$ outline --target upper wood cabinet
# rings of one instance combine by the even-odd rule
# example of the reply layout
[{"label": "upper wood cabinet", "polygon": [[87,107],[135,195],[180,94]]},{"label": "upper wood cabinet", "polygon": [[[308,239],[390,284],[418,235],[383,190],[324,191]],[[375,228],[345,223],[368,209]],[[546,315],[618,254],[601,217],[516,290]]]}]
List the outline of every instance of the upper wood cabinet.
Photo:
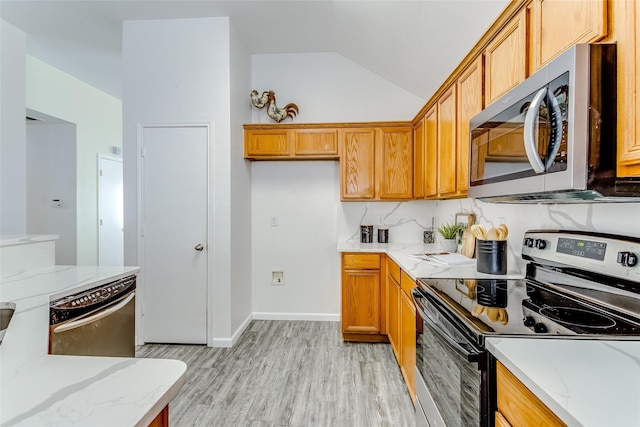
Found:
[{"label": "upper wood cabinet", "polygon": [[640,13],[640,1],[614,1],[610,3],[612,9],[614,22],[612,38],[604,41],[616,41],[617,47],[618,73],[618,97],[617,101],[618,109],[617,143],[618,155],[618,176],[622,177],[635,176],[640,176],[640,65]]},{"label": "upper wood cabinet", "polygon": [[485,62],[485,105],[488,105],[524,80],[527,76],[527,41],[526,37],[527,19],[526,9],[523,9],[500,30],[487,46],[484,52]]},{"label": "upper wood cabinet", "polygon": [[598,41],[607,35],[607,0],[533,0],[531,7],[530,27],[532,71],[537,70],[571,46],[578,43],[590,43]]},{"label": "upper wood cabinet", "polygon": [[458,134],[457,139],[457,194],[463,196],[467,194],[468,186],[469,158],[470,140],[469,131],[470,133],[469,120],[483,109],[483,68],[482,55],[481,55],[462,72],[456,83],[457,89],[457,130]]},{"label": "upper wood cabinet", "polygon": [[425,146],[424,153],[425,158],[424,181],[424,197],[428,199],[438,197],[438,112],[437,105],[435,105],[427,111],[424,118],[425,124],[425,137],[424,142]]},{"label": "upper wood cabinet", "polygon": [[379,199],[405,200],[413,198],[413,132],[410,126],[401,129],[387,128],[383,128],[379,130],[380,140],[379,145],[380,153],[377,164],[378,168],[379,195]]},{"label": "upper wood cabinet", "polygon": [[341,173],[341,200],[345,201],[364,200],[408,200],[413,198],[413,129],[410,123],[404,123],[398,126],[387,126],[347,129],[341,129],[340,138],[342,148],[340,165]]},{"label": "upper wood cabinet", "polygon": [[426,161],[425,150],[425,127],[426,119],[424,117],[414,125],[413,135],[414,155],[414,166],[413,170],[414,174],[413,181],[413,188],[414,198],[420,199],[425,197],[425,165]]},{"label": "upper wood cabinet", "polygon": [[338,129],[332,125],[317,124],[319,125],[244,125],[245,158],[255,160],[303,160],[308,159],[317,160],[322,159],[335,160],[339,158],[338,135]]},{"label": "upper wood cabinet", "polygon": [[454,85],[439,98],[437,102],[438,115],[437,128],[438,152],[438,196],[443,197],[450,196],[456,193],[457,176],[456,174],[457,158],[457,138],[456,127],[457,123],[456,114],[456,86]]}]

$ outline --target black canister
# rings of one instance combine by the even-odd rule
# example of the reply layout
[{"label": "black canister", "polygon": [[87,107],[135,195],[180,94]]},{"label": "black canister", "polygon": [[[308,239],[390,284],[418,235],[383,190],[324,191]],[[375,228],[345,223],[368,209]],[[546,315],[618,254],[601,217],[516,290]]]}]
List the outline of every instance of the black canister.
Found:
[{"label": "black canister", "polygon": [[378,229],[378,243],[388,243],[389,239],[389,231],[388,227],[384,226],[380,226]]},{"label": "black canister", "polygon": [[361,243],[372,243],[373,241],[373,225],[360,225],[361,237]]},{"label": "black canister", "polygon": [[490,274],[507,274],[507,240],[476,240],[477,271],[480,272]]}]

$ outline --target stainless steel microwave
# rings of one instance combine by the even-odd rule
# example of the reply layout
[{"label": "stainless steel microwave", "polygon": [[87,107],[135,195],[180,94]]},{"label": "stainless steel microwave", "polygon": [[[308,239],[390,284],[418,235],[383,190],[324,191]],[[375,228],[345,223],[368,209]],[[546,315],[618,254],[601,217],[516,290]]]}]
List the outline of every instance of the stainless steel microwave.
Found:
[{"label": "stainless steel microwave", "polygon": [[617,150],[616,131],[616,46],[612,44],[578,44],[569,49],[470,120],[470,147],[469,196],[492,202],[529,203],[557,203],[597,201],[640,202],[640,178],[617,178],[616,173]]}]

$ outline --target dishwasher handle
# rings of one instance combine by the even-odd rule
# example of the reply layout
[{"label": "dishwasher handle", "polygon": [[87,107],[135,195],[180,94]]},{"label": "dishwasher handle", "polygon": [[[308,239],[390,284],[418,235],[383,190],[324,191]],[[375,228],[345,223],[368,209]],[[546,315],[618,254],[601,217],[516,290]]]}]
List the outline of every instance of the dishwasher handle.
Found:
[{"label": "dishwasher handle", "polygon": [[68,322],[54,328],[52,333],[60,333],[74,329],[75,329],[106,317],[121,309],[129,303],[135,296],[135,292],[131,292],[128,296],[124,297],[116,304],[110,306],[102,310],[100,310],[90,315],[77,320]]}]

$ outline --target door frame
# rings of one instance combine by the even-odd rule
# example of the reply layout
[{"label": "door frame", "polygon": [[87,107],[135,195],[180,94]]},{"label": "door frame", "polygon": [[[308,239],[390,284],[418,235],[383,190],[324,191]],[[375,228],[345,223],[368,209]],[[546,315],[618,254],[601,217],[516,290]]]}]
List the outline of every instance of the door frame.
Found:
[{"label": "door frame", "polygon": [[[102,190],[102,182],[100,173],[103,160],[107,160],[114,161],[121,163],[122,171],[123,172],[122,179],[122,183],[124,186],[124,163],[122,157],[113,156],[99,153],[97,156],[98,170],[97,200],[98,206],[98,212],[97,225],[98,229],[97,244],[97,253],[98,265],[100,265],[100,245],[101,241],[100,237],[101,223],[100,225],[101,218],[102,198],[101,200]],[[122,249],[123,261],[124,259],[124,228],[123,230],[123,245]],[[123,222],[124,220],[124,192],[122,203],[123,202],[122,208]],[[123,229],[124,227],[124,221],[123,223]]]},{"label": "door frame", "polygon": [[207,254],[206,283],[206,307],[207,317],[206,326],[207,346],[213,347],[213,313],[214,307],[212,299],[214,293],[213,282],[214,274],[213,270],[214,262],[214,217],[215,213],[211,191],[213,187],[213,167],[214,163],[213,154],[213,123],[199,122],[169,122],[165,123],[138,123],[137,128],[136,160],[137,164],[137,228],[136,232],[137,250],[137,258],[140,269],[137,279],[136,318],[136,345],[144,345],[144,323],[143,318],[145,285],[144,248],[142,239],[143,227],[143,208],[144,204],[143,185],[144,174],[142,157],[143,137],[145,129],[158,128],[206,128],[207,140],[207,174],[206,178],[207,198],[206,250]]}]

